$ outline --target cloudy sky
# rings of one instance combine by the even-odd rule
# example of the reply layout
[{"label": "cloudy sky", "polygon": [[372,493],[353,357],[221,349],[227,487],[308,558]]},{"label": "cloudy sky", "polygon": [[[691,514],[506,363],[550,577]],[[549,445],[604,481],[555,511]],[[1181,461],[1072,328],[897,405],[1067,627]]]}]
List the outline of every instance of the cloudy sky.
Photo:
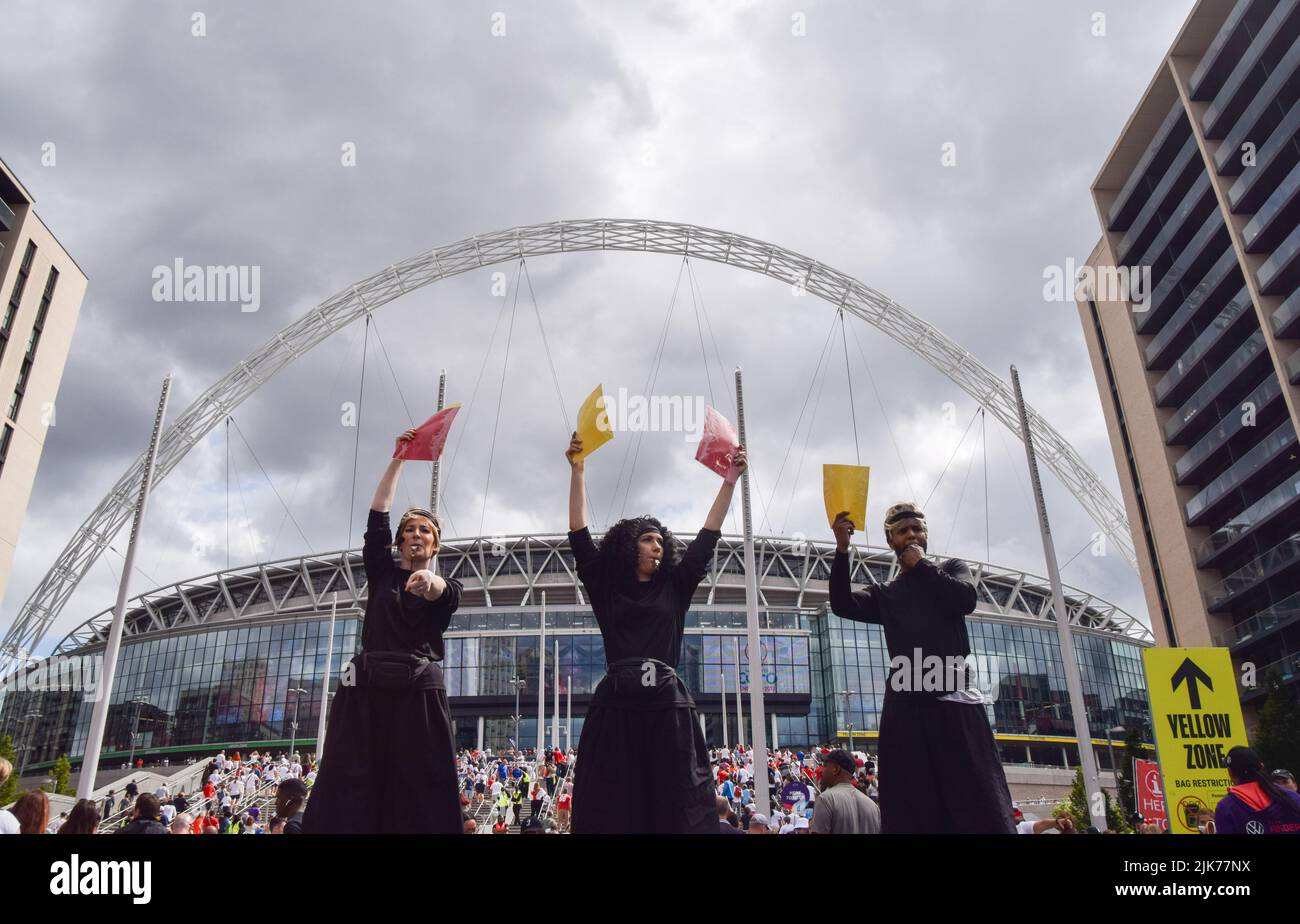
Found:
[{"label": "cloudy sky", "polygon": [[[945,332],[1001,376],[1017,364],[1028,398],[1119,495],[1114,463],[1074,305],[1043,299],[1043,269],[1085,259],[1100,235],[1088,187],[1194,3],[1190,1],[859,2],[457,3],[93,4],[33,0],[6,4],[2,157],[36,196],[38,212],[89,276],[89,286],[0,617],[5,628],[81,522],[145,445],[162,377],[175,373],[170,418],[276,332],[336,292],[398,260],[480,233],[558,219],[624,217],[690,222],[775,242],[858,277]],[[643,394],[668,317],[653,394],[701,395],[729,413],[730,369],[743,366],[758,532],[830,539],[821,504],[820,464],[860,460],[873,468],[866,539],[880,545],[879,516],[893,500],[930,497],[931,550],[1045,573],[1021,446],[991,417],[983,441],[973,399],[904,348],[859,320],[837,333],[815,379],[834,309],[769,279],[708,263],[638,253],[535,257],[516,300],[517,263],[467,274],[409,295],[331,338],[265,385],[194,449],[156,489],[132,584],[134,592],[231,566],[358,544],[364,509],[398,432],[434,411],[439,368],[465,408],[449,443],[443,485],[449,537],[566,529],[566,421],[596,384]],[[680,433],[621,434],[587,464],[595,527],[624,514],[655,512],[682,534],[696,531],[718,485]],[[1096,526],[1048,472],[1047,499],[1065,579],[1147,619],[1138,579],[1117,553],[1095,557],[1087,547]],[[261,307],[155,300],[153,269],[183,263],[259,267]],[[123,559],[110,551],[92,569],[39,649],[112,603]],[[397,503],[427,498],[429,466],[408,465]],[[358,401],[367,342],[360,429],[344,426],[345,403]]]}]

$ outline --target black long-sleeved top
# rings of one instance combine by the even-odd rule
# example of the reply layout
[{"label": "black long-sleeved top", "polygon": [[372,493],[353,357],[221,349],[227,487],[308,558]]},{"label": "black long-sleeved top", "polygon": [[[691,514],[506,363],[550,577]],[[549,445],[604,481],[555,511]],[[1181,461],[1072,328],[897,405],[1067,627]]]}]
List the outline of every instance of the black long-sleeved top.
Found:
[{"label": "black long-sleeved top", "polygon": [[368,597],[362,635],[362,651],[401,651],[413,653],[440,661],[444,656],[443,634],[460,602],[462,586],[458,580],[446,579],[447,587],[438,599],[432,602],[403,589],[413,571],[399,566],[392,554],[393,537],[388,513],[370,510],[364,539],[363,558],[368,584]]},{"label": "black long-sleeved top", "polygon": [[967,565],[959,559],[950,559],[938,565],[923,557],[910,571],[902,572],[888,584],[872,586],[862,591],[852,591],[849,578],[849,557],[847,552],[837,552],[833,560],[829,584],[830,609],[839,617],[855,621],[882,625],[889,657],[904,656],[911,660],[919,647],[922,658],[935,655],[941,658],[970,655],[971,649],[964,617],[976,608],[975,583]]},{"label": "black long-sleeved top", "polygon": [[682,559],[665,574],[658,574],[649,582],[615,580],[603,570],[597,548],[588,529],[569,532],[570,544],[577,564],[577,568],[602,634],[607,662],[612,663],[628,658],[653,658],[676,668],[682,645],[686,614],[695,590],[704,577],[721,532],[702,528],[688,547]]}]

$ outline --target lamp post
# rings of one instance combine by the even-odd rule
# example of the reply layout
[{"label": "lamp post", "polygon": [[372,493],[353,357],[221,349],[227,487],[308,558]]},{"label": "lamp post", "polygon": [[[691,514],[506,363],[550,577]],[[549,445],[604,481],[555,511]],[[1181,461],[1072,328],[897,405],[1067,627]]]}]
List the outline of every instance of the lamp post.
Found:
[{"label": "lamp post", "polygon": [[837,695],[841,695],[845,697],[845,711],[848,729],[849,747],[850,755],[853,751],[853,723],[851,717],[851,708],[849,696],[856,695],[856,691],[847,690],[838,691]]},{"label": "lamp post", "polygon": [[133,768],[134,764],[134,752],[138,736],[138,724],[143,705],[151,703],[147,697],[138,697],[131,700],[130,702],[137,707],[133,719],[132,729],[130,733],[130,749],[128,763],[128,768]]},{"label": "lamp post", "polygon": [[517,675],[508,682],[515,689],[515,710],[512,718],[514,722],[514,740],[516,749],[518,749],[520,740],[519,731],[519,726],[521,717],[520,710],[520,691],[526,685],[526,681],[521,677]]},{"label": "lamp post", "polygon": [[295,705],[294,714],[291,724],[291,743],[289,751],[289,758],[292,764],[293,760],[294,749],[296,744],[296,734],[298,727],[298,712],[301,696],[306,694],[308,691],[302,688],[294,688],[286,691],[295,694]]}]

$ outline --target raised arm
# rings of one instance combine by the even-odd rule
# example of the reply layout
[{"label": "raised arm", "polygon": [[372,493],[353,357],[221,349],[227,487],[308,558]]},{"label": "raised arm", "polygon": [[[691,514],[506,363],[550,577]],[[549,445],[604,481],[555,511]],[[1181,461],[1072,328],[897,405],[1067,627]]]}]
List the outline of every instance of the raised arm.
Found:
[{"label": "raised arm", "polygon": [[[390,511],[395,495],[397,483],[403,463],[402,459],[395,458],[390,461],[381,478],[372,500],[370,509],[385,513]],[[398,437],[398,442],[405,442],[414,438],[415,434],[414,429],[408,429]]]},{"label": "raised arm", "polygon": [[585,513],[585,460],[575,458],[577,453],[581,452],[583,442],[574,430],[566,456],[571,467],[569,502],[569,531],[581,530],[586,526]]},{"label": "raised arm", "polygon": [[859,622],[880,624],[881,620],[879,608],[872,590],[854,592],[851,588],[849,561],[849,537],[854,530],[854,525],[846,512],[840,512],[833,525],[837,546],[832,564],[829,582],[829,601],[833,612],[839,617]]},{"label": "raised arm", "polygon": [[[706,530],[719,531],[723,524],[735,490],[735,482],[728,482],[724,480],[703,525]],[[739,477],[743,477],[747,468],[747,459],[745,451],[742,447],[737,450],[733,459],[733,464],[739,471]]]}]

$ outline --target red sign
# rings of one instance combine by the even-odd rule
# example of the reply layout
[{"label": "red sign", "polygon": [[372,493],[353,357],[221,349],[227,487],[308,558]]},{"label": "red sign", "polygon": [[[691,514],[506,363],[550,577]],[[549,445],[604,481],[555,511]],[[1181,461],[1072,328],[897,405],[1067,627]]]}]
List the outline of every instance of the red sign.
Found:
[{"label": "red sign", "polygon": [[694,458],[724,478],[727,483],[734,484],[741,473],[732,463],[736,451],[739,447],[739,440],[733,425],[710,405],[706,410],[702,437]]},{"label": "red sign", "polygon": [[1158,824],[1159,828],[1162,833],[1168,829],[1168,822],[1159,766],[1157,762],[1138,759],[1134,760],[1134,774],[1137,811],[1142,815],[1145,822]]},{"label": "red sign", "polygon": [[416,429],[414,438],[408,441],[399,441],[396,446],[393,458],[411,461],[433,461],[438,459],[443,451],[452,422],[461,406],[458,402],[437,413]]}]

